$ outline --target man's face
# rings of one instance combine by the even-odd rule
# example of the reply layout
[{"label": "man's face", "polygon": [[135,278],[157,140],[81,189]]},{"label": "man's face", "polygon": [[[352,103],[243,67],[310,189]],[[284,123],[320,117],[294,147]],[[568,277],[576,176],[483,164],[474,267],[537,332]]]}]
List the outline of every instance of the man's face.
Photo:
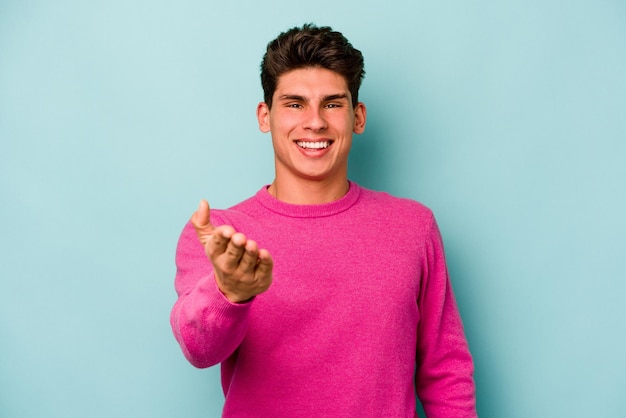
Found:
[{"label": "man's face", "polygon": [[362,102],[352,107],[352,99],[345,80],[341,75],[330,70],[314,67],[293,70],[280,76],[275,90],[271,109],[264,103],[259,104],[257,114],[261,131],[271,133],[275,155],[276,173],[276,180],[288,182],[301,179],[331,182],[336,181],[346,181],[348,157],[353,133],[361,134],[365,127],[366,111]]}]

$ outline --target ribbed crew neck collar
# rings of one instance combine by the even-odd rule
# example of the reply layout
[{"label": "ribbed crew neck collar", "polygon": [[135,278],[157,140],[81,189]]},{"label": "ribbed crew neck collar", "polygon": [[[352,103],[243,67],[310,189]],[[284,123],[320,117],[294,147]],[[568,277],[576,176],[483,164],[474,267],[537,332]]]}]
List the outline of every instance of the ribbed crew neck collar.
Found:
[{"label": "ribbed crew neck collar", "polygon": [[308,205],[302,205],[286,203],[275,198],[268,191],[269,185],[264,186],[257,192],[255,196],[260,204],[272,211],[279,214],[291,217],[308,218],[331,216],[347,210],[357,202],[361,193],[361,189],[356,183],[349,181],[349,188],[346,194],[338,200],[329,203]]}]

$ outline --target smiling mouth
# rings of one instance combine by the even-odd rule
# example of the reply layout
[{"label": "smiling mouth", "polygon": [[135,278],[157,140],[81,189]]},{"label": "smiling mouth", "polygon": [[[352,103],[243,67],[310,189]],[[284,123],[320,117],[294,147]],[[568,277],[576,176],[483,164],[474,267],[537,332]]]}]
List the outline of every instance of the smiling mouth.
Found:
[{"label": "smiling mouth", "polygon": [[309,150],[316,150],[325,149],[329,147],[332,143],[334,141],[319,141],[315,142],[305,141],[296,141],[297,146],[304,149]]}]

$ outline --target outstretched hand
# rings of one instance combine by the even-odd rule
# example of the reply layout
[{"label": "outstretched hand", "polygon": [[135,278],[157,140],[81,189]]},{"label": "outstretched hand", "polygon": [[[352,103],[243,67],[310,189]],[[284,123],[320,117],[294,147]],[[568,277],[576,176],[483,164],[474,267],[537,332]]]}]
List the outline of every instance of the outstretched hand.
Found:
[{"label": "outstretched hand", "polygon": [[272,278],[273,260],[267,249],[259,249],[256,242],[247,238],[244,234],[236,231],[232,226],[226,225],[215,227],[210,223],[210,209],[207,200],[202,200],[196,212],[192,215],[191,222],[204,249],[213,266],[218,287],[225,296],[232,302],[243,302],[267,290],[271,284]]}]

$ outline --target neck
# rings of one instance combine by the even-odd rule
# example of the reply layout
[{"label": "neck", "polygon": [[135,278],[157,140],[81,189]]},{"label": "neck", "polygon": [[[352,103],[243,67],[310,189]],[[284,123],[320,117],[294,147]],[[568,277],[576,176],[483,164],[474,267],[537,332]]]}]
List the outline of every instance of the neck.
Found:
[{"label": "neck", "polygon": [[286,203],[304,205],[310,205],[328,203],[335,201],[341,198],[348,192],[349,186],[348,180],[344,178],[340,181],[329,182],[325,181],[310,181],[301,179],[290,182],[283,182],[276,179],[268,188],[268,192],[277,199]]}]

